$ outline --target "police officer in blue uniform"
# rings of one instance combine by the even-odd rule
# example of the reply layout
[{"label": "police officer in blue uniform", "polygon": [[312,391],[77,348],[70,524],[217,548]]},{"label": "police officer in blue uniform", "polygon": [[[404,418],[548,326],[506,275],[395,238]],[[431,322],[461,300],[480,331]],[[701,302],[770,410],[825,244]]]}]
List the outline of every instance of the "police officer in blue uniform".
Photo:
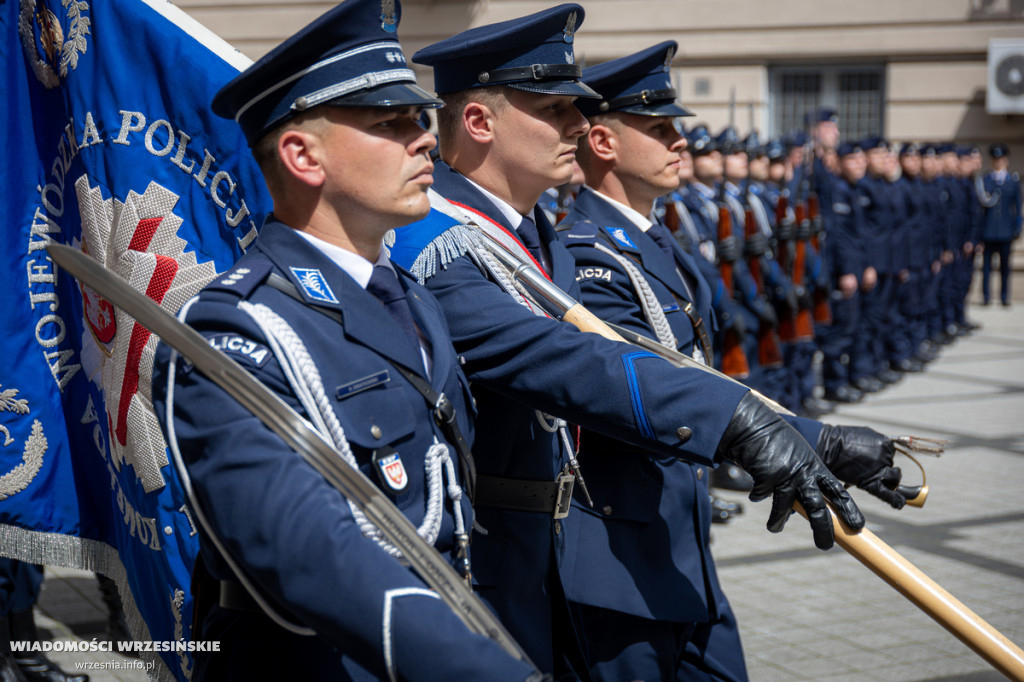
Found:
[{"label": "police officer in blue uniform", "polygon": [[718,328],[713,340],[715,351],[715,367],[721,369],[722,348],[725,335],[731,333],[742,346],[747,334],[747,327],[739,305],[726,291],[726,286],[718,266],[719,262],[717,229],[719,214],[716,187],[722,176],[722,157],[706,125],[697,123],[687,134],[688,145],[686,150],[691,156],[693,167],[689,176],[681,178],[680,189],[671,195],[675,209],[680,218],[680,223],[685,223],[687,216],[693,222],[694,232],[699,235],[699,253],[706,263],[700,263],[707,282],[712,285],[714,310]]},{"label": "police officer in blue uniform", "polygon": [[929,211],[921,179],[921,145],[916,143],[904,143],[899,150],[899,162],[901,166],[901,174],[896,186],[898,200],[903,206],[903,213],[906,217],[908,278],[904,286],[900,302],[912,353],[909,359],[920,365],[935,359],[935,353],[928,338],[927,325],[925,318],[925,289],[931,263],[929,255],[930,227],[928,220]]},{"label": "police officer in blue uniform", "polygon": [[[597,583],[602,593],[618,588],[595,577],[621,575],[621,562],[606,564],[607,548],[592,554],[577,536],[575,523],[558,518],[556,488],[568,471],[580,472],[556,416],[644,449],[657,458],[678,457],[707,467],[736,458],[735,446],[748,443],[740,462],[756,480],[751,499],[760,499],[773,486],[764,475],[780,462],[770,450],[780,446],[806,462],[805,443],[796,443],[797,432],[762,407],[745,389],[696,369],[675,369],[648,352],[579,331],[535,312],[492,277],[495,271],[477,265],[472,243],[461,256],[455,248],[460,228],[429,219],[397,230],[398,244],[426,244],[413,260],[428,287],[439,298],[478,401],[478,519],[486,532],[474,535],[475,576],[480,594],[489,601],[534,659],[562,672],[566,658],[584,676],[590,664],[573,660],[573,628],[565,622],[567,601],[588,604]],[[595,93],[581,83],[572,55],[573,36],[583,19],[582,6],[567,4],[518,20],[472,29],[416,53],[413,60],[433,67],[437,90],[448,105],[438,116],[443,163],[435,170],[436,188],[446,201],[441,212],[473,219],[476,231],[494,235],[521,260],[542,266],[555,284],[578,296],[575,263],[535,205],[543,190],[570,178],[576,142],[589,128],[572,101]],[[622,496],[614,485],[594,498],[594,510],[623,518],[654,519],[658,511],[656,496]],[[833,495],[831,475],[817,469],[822,494]],[[750,438],[764,427],[775,434],[755,444]],[[580,514],[585,495],[577,495],[569,515]],[[785,501],[774,505],[781,519]],[[591,576],[576,583],[576,574]]]},{"label": "police officer in blue uniform", "polygon": [[[660,487],[657,518],[646,524],[607,505],[598,513],[583,506],[566,520],[567,536],[586,549],[590,562],[572,576],[586,601],[572,602],[594,679],[696,679],[709,674],[716,679],[744,679],[746,675],[735,621],[718,584],[709,550],[705,468],[675,459],[652,457],[634,446],[585,431],[580,450],[595,498],[614,490],[616,497],[650,497],[653,484]],[[672,118],[690,113],[678,103],[667,72],[677,44],[666,42],[583,71],[583,80],[604,97],[600,103],[588,99],[577,104],[592,124],[576,155],[588,181],[557,232],[574,257],[583,302],[593,313],[706,362],[709,345],[703,319],[711,317],[710,295],[693,258],[674,241],[653,210],[659,198],[679,180],[674,168],[686,142]],[[848,430],[841,427],[823,427],[824,441]],[[612,573],[622,576],[616,590],[604,589]],[[817,426],[802,423],[800,431],[809,433]],[[632,466],[624,469],[623,454]]]},{"label": "police officer in blue uniform", "polygon": [[898,281],[897,258],[903,259],[905,252],[898,235],[904,232],[902,211],[887,175],[888,143],[882,137],[872,137],[861,141],[860,146],[866,155],[867,168],[864,178],[858,183],[863,209],[863,235],[867,262],[877,273],[877,285],[861,295],[861,319],[854,342],[855,346],[850,372],[851,384],[865,392],[874,392],[901,379],[901,374],[889,367],[888,338],[901,332],[892,328],[892,308]]},{"label": "police officer in blue uniform", "polygon": [[[347,0],[292,36],[221,89],[213,103],[215,113],[238,120],[265,175],[275,207],[250,251],[183,308],[180,317],[311,421],[348,462],[371,477],[438,551],[460,566],[472,515],[459,470],[468,463],[456,445],[470,436],[472,403],[437,301],[389,259],[381,240],[388,230],[427,214],[433,137],[417,123],[422,109],[441,104],[417,85],[395,36],[401,9],[397,1]],[[196,657],[195,680],[533,679],[538,675],[528,664],[510,657],[491,639],[473,633],[401,560],[401,556],[336,489],[253,415],[163,345],[154,372],[154,401],[173,451],[185,462],[201,524],[201,600],[211,585],[216,591],[196,639],[220,642],[220,650]],[[454,408],[456,428],[440,426],[426,397],[445,394]]]},{"label": "police officer in blue uniform", "polygon": [[859,145],[847,142],[840,145],[837,150],[843,177],[837,179],[831,192],[832,198],[831,214],[834,218],[829,226],[824,257],[832,290],[831,298],[833,322],[820,330],[823,359],[822,371],[826,399],[842,402],[857,402],[863,397],[862,392],[851,385],[851,367],[855,351],[854,340],[861,317],[861,289],[869,290],[874,284],[874,270],[866,262],[863,229],[863,201],[859,185],[866,170],[866,161]]},{"label": "police officer in blue uniform", "polygon": [[[593,679],[666,679],[711,673],[723,679],[743,679],[746,673],[734,617],[718,583],[708,547],[712,511],[708,498],[708,468],[675,458],[653,457],[640,448],[587,431],[582,434],[580,452],[595,501],[594,510],[580,504],[566,520],[567,535],[587,561],[578,563],[571,577],[577,597],[570,602],[586,652]],[[694,259],[675,242],[666,226],[649,218],[656,199],[678,185],[677,159],[686,142],[672,118],[691,114],[678,103],[667,72],[677,43],[669,41],[583,71],[583,80],[603,96],[603,100],[579,100],[577,105],[592,124],[576,155],[588,181],[559,229],[559,238],[573,255],[583,304],[605,320],[628,327],[705,362],[711,362],[711,293]],[[641,517],[636,502],[653,496],[657,504]],[[613,577],[616,589],[603,589]]]},{"label": "police officer in blue uniform", "polygon": [[1010,260],[1011,243],[1020,236],[1022,223],[1022,197],[1020,177],[1017,172],[1009,172],[1009,149],[1004,143],[995,143],[989,149],[993,171],[984,177],[982,202],[984,207],[981,237],[983,244],[983,267],[982,278],[983,306],[990,303],[990,279],[993,255],[998,254],[1000,273],[1000,299],[1003,306],[1010,306],[1011,265]]}]

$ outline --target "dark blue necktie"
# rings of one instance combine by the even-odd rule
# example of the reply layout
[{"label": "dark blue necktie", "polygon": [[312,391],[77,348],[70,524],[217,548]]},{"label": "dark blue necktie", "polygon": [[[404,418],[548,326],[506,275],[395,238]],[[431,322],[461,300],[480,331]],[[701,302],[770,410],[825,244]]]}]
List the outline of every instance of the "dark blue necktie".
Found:
[{"label": "dark blue necktie", "polygon": [[524,216],[522,221],[516,231],[524,245],[536,261],[543,266],[544,262],[542,256],[541,243],[537,226],[531,218]]},{"label": "dark blue necktie", "polygon": [[366,290],[382,302],[389,313],[406,334],[417,350],[420,348],[419,338],[416,331],[416,327],[409,303],[394,271],[385,265],[375,265],[370,279],[367,285]]}]

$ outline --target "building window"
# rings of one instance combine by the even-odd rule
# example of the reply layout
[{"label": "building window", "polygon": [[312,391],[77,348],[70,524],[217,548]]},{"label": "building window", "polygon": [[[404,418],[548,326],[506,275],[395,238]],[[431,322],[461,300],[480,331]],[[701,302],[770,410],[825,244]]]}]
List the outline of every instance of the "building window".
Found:
[{"label": "building window", "polygon": [[838,113],[841,138],[845,140],[884,134],[884,91],[883,67],[874,65],[864,66],[841,66],[826,68],[780,67],[770,68],[771,97],[771,121],[770,128],[772,136],[780,136],[805,129],[804,115],[823,107],[833,107]]}]

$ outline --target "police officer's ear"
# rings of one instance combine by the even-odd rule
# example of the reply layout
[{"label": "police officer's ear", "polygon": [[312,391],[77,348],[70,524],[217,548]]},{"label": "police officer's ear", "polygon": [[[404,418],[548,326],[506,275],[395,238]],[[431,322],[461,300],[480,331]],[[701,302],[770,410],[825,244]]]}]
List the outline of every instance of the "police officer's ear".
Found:
[{"label": "police officer's ear", "polygon": [[590,154],[593,158],[609,163],[616,161],[621,142],[614,128],[599,122],[592,122],[591,128],[584,142],[589,146]]},{"label": "police officer's ear", "polygon": [[325,148],[324,142],[318,126],[306,124],[298,126],[289,126],[280,133],[277,144],[277,150],[285,175],[302,184],[312,187],[320,187],[325,179],[325,171],[322,160]]},{"label": "police officer's ear", "polygon": [[487,104],[476,101],[468,101],[462,110],[462,125],[466,132],[473,141],[482,144],[487,144],[493,141],[495,133],[495,110]]}]

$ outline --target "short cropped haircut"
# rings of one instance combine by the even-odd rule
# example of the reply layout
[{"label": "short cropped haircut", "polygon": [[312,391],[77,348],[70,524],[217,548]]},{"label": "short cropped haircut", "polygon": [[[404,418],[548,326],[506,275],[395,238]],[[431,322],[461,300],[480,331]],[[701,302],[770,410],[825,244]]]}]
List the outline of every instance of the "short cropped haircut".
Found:
[{"label": "short cropped haircut", "polygon": [[436,110],[438,133],[442,146],[446,140],[453,140],[461,126],[462,114],[466,106],[473,101],[486,106],[496,113],[501,111],[508,106],[507,96],[502,85],[482,88],[475,88],[439,95],[445,103],[444,107]]}]

